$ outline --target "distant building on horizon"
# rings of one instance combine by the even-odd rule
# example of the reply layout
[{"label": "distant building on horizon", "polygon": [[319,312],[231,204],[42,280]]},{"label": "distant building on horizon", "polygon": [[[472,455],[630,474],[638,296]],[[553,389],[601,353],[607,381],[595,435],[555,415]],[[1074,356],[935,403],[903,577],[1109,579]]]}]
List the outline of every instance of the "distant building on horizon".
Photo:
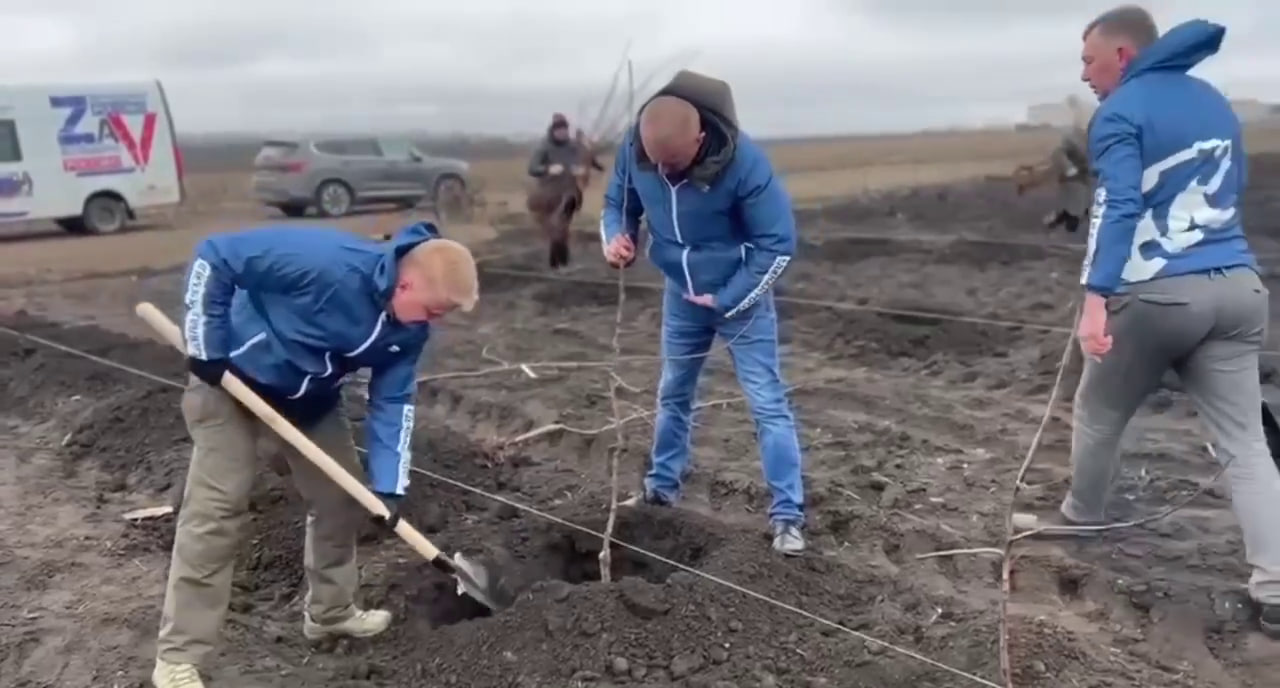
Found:
[{"label": "distant building on horizon", "polygon": [[1096,109],[1096,103],[1074,94],[1058,102],[1035,104],[1028,107],[1024,126],[1032,128],[1041,128],[1045,127],[1064,128],[1074,126],[1076,119],[1076,109],[1089,117]]},{"label": "distant building on horizon", "polygon": [[1063,102],[1035,104],[1027,107],[1026,124],[1035,127],[1070,127],[1073,122],[1073,114],[1067,103]]}]

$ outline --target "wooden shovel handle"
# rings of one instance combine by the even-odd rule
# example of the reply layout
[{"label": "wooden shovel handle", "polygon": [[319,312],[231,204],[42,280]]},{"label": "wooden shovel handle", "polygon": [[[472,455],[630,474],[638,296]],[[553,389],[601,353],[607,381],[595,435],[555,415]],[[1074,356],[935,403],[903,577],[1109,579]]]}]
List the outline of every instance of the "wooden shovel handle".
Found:
[{"label": "wooden shovel handle", "polygon": [[[389,511],[385,504],[364,485],[323,450],[269,405],[229,370],[222,377],[221,386],[255,415],[325,473],[370,512],[376,516],[389,517]],[[161,311],[151,303],[141,302],[134,308],[138,316],[145,321],[168,343],[185,354],[185,343],[180,329]],[[428,560],[436,560],[443,553],[424,536],[402,518],[395,526],[395,532],[408,544]]]}]

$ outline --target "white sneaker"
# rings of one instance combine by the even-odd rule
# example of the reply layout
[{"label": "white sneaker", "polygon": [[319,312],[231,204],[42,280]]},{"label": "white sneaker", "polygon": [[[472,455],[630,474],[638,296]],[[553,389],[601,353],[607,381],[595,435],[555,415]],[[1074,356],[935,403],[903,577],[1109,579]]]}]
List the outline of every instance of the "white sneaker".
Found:
[{"label": "white sneaker", "polygon": [[303,633],[308,640],[317,640],[328,637],[341,636],[360,638],[372,637],[381,633],[389,627],[392,617],[390,611],[380,610],[358,610],[348,619],[332,624],[320,624],[312,620],[310,614],[304,614]]},{"label": "white sneaker", "polygon": [[152,683],[155,688],[204,688],[205,684],[202,680],[195,665],[180,663],[172,663],[157,659],[151,678]]}]

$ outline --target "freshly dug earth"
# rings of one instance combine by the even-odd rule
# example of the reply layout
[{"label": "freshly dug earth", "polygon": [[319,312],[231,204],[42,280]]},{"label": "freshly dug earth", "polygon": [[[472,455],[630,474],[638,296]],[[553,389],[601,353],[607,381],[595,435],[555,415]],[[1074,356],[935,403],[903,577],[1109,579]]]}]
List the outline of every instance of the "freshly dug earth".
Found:
[{"label": "freshly dug earth", "polygon": [[[819,232],[806,230],[801,257],[782,284],[782,334],[806,458],[811,553],[794,561],[770,554],[753,429],[723,350],[710,356],[700,397],[715,404],[699,411],[687,498],[680,509],[630,508],[620,512],[618,539],[848,627],[853,634],[622,548],[614,550],[614,583],[598,582],[599,539],[436,478],[447,478],[599,531],[607,513],[608,377],[601,367],[544,363],[603,361],[610,356],[616,274],[595,262],[589,238],[574,251],[582,265],[554,279],[542,272],[540,248],[505,234],[495,246],[510,257],[484,265],[482,308],[440,328],[422,364],[425,375],[499,369],[423,382],[415,450],[418,461],[406,516],[447,550],[504,551],[521,594],[513,608],[494,616],[463,597],[399,541],[368,525],[361,548],[364,602],[393,610],[395,626],[381,639],[311,645],[301,639],[303,509],[292,490],[264,461],[221,648],[208,667],[213,686],[716,686],[974,686],[982,683],[907,655],[903,649],[999,684],[999,563],[984,554],[917,558],[939,550],[1000,545],[1013,476],[1046,401],[1065,339],[1080,253],[1034,225],[1043,197],[1016,198],[1007,186],[983,183],[829,206]],[[175,387],[0,332],[0,502],[5,532],[0,542],[0,686],[146,686],[173,529],[172,517],[128,524],[119,515],[132,508],[178,501],[189,450]],[[1170,518],[1092,542],[1019,546],[1009,616],[1016,686],[1266,686],[1280,669],[1280,649],[1257,633],[1239,590],[1248,573],[1225,491],[1215,487]],[[177,383],[183,378],[178,355],[148,337],[129,310],[140,299],[152,300],[176,316],[178,273],[159,265],[134,279],[108,278],[9,290],[0,299],[0,325],[79,349]],[[1214,473],[1190,405],[1176,391],[1161,390],[1142,412],[1115,491],[1116,518],[1150,513],[1189,493]],[[630,273],[621,377],[629,387],[622,489],[635,488],[651,435],[646,416],[656,383],[660,295],[653,269],[640,265]],[[1069,406],[1057,404],[1022,507],[1051,510],[1065,488]],[[1277,245],[1280,165],[1257,162],[1247,215],[1256,245]],[[553,421],[577,428],[509,441]],[[353,384],[348,409],[361,421],[360,389]],[[898,311],[926,311],[972,318],[942,319]]]},{"label": "freshly dug earth", "polygon": [[[620,548],[614,553],[614,585],[598,584],[599,538],[531,517],[464,492],[424,484],[408,504],[405,517],[449,543],[477,543],[509,553],[526,592],[513,608],[492,619],[480,605],[455,595],[451,585],[370,525],[365,542],[367,601],[388,606],[400,622],[383,639],[326,647],[307,664],[307,674],[380,685],[551,686],[591,680],[690,685],[755,685],[964,685],[969,682],[886,652],[880,645],[800,619],[796,615]],[[122,495],[165,493],[180,483],[187,453],[174,390],[16,338],[0,338],[6,393],[2,413],[21,437],[42,438],[34,422],[61,419],[69,434],[45,446],[19,447],[10,461],[18,476],[49,484],[64,499],[91,473],[93,489],[82,495],[92,523],[114,531]],[[764,533],[733,529],[697,513],[624,508],[616,534],[620,540],[864,630],[879,639],[918,648],[945,662],[990,676],[994,657],[991,610],[967,609],[948,616],[945,626],[973,626],[963,641],[932,631],[927,593],[908,582],[855,571],[822,556],[790,563],[769,556]],[[305,585],[301,573],[302,505],[267,470],[253,502],[253,535],[244,543],[244,569],[237,577],[230,644],[221,661],[242,666],[213,669],[222,680],[264,677],[247,673],[237,642],[280,660],[310,652],[294,630]],[[569,483],[526,481],[516,459],[499,465],[464,437],[439,427],[423,430],[416,450],[433,458],[431,469],[486,490],[524,493],[521,500],[545,503]],[[4,324],[173,379],[180,379],[176,358],[161,347],[86,327],[65,330],[21,315]],[[146,656],[135,649],[96,656],[94,673],[47,684],[30,671],[57,642],[61,651],[100,652],[76,637],[5,640],[18,685],[91,685],[123,671],[141,682]],[[172,545],[171,522],[161,519],[127,527],[110,553],[126,562],[163,556]],[[42,599],[49,591],[31,589],[25,560],[42,543],[20,536],[3,568],[5,588]],[[141,641],[153,632],[158,595],[126,613],[99,620]],[[551,509],[558,517],[601,531],[607,506],[594,494]],[[95,595],[122,595],[99,582]],[[5,598],[20,605],[32,603],[21,594]]]}]

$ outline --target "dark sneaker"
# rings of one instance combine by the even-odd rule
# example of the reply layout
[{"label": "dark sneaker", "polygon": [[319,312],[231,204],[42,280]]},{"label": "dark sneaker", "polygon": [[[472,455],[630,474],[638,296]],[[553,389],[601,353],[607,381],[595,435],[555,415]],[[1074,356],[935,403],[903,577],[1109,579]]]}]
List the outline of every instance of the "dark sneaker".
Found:
[{"label": "dark sneaker", "polygon": [[806,542],[800,525],[794,522],[780,521],[772,523],[773,537],[772,546],[773,550],[787,556],[798,556],[806,550]]},{"label": "dark sneaker", "polygon": [[1080,218],[1070,213],[1066,213],[1062,223],[1065,230],[1070,233],[1074,233],[1078,230],[1081,220]]}]

